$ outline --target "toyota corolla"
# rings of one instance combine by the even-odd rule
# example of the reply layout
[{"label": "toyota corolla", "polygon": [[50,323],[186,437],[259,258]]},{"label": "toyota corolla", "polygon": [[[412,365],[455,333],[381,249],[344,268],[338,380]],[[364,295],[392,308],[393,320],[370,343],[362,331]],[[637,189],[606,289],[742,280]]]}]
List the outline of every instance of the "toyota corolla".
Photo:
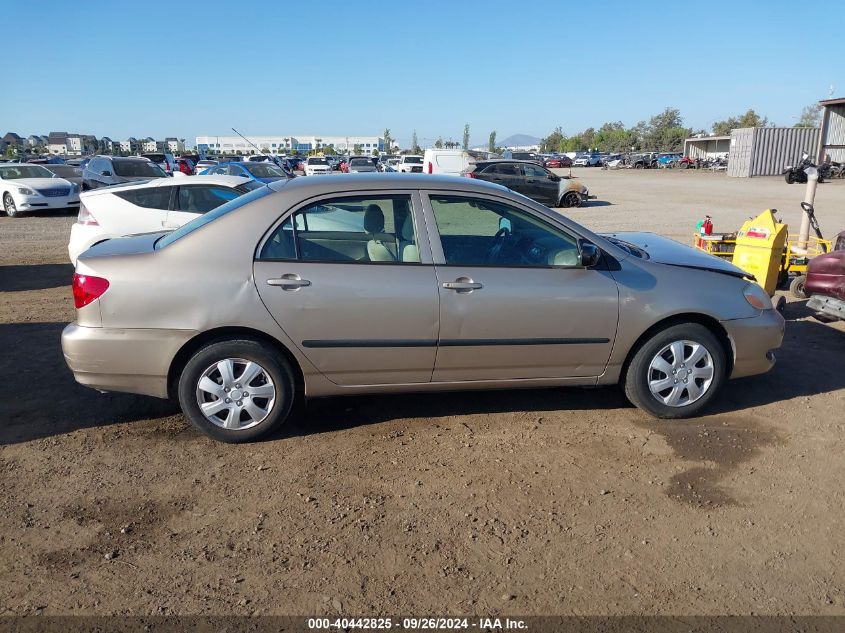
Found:
[{"label": "toyota corolla", "polygon": [[72,285],[78,319],[63,331],[64,358],[80,383],[105,391],[124,391],[177,399],[188,420],[211,437],[232,442],[251,440],[286,422],[295,398],[370,393],[535,387],[620,385],[632,403],[658,418],[694,417],[716,398],[727,379],[768,372],[783,338],[784,321],[760,286],[730,264],[657,235],[645,233],[599,235],[525,197],[497,185],[464,178],[375,174],[356,177],[333,176],[278,181],[228,202],[171,233],[155,233],[104,241],[80,255]]}]

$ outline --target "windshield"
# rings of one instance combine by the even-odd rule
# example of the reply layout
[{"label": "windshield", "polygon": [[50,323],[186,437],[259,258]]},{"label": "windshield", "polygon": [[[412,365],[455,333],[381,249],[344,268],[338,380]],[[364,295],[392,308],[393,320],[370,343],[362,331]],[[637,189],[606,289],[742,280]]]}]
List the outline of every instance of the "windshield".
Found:
[{"label": "windshield", "polygon": [[349,160],[349,166],[374,166],[371,160],[367,158],[354,158]]},{"label": "windshield", "polygon": [[45,168],[37,165],[16,165],[14,166],[6,166],[0,167],[0,177],[4,180],[10,180],[30,178],[52,178],[53,174]]},{"label": "windshield", "polygon": [[164,171],[157,165],[145,160],[114,160],[114,165],[115,175],[125,177],[142,177],[153,178],[166,177]]},{"label": "windshield", "polygon": [[308,160],[308,164],[311,165],[328,165],[328,161],[324,158],[309,158]]},{"label": "windshield", "polygon": [[82,173],[80,168],[68,165],[51,165],[45,169],[47,169],[51,172],[61,177],[81,177]]},{"label": "windshield", "polygon": [[252,163],[243,166],[253,175],[258,178],[282,178],[286,177],[285,173],[276,166],[269,163]]},{"label": "windshield", "polygon": [[423,160],[422,161],[422,157],[416,156],[406,156],[404,162],[407,164],[411,163],[412,164],[422,164]]},{"label": "windshield", "polygon": [[159,250],[167,246],[222,216],[239,208],[253,201],[273,193],[272,189],[265,185],[260,185],[258,188],[235,199],[223,204],[215,209],[198,217],[172,232],[159,238],[154,245],[155,250]]}]

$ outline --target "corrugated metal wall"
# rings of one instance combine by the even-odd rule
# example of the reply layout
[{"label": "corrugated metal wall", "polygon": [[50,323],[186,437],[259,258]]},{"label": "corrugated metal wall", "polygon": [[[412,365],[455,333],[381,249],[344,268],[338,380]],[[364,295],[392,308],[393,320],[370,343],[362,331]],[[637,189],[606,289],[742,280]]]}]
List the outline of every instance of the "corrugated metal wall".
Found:
[{"label": "corrugated metal wall", "polygon": [[807,152],[810,156],[814,155],[818,142],[819,128],[743,128],[734,130],[731,135],[731,147],[728,168],[728,176],[745,177],[775,175],[781,174],[786,166],[800,160],[802,153]]},{"label": "corrugated metal wall", "polygon": [[752,152],[755,128],[742,128],[733,130],[731,134],[730,147],[727,174],[734,177],[749,177],[751,173]]},{"label": "corrugated metal wall", "polygon": [[753,159],[751,165],[751,176],[781,175],[786,165],[790,165],[800,160],[804,152],[813,157],[818,146],[819,128],[756,128],[754,138]]},{"label": "corrugated metal wall", "polygon": [[[829,107],[830,114],[829,125],[824,143],[825,146],[845,146],[845,105],[838,105]],[[831,157],[833,161],[841,162],[845,161],[845,149],[837,148],[824,149]]]}]

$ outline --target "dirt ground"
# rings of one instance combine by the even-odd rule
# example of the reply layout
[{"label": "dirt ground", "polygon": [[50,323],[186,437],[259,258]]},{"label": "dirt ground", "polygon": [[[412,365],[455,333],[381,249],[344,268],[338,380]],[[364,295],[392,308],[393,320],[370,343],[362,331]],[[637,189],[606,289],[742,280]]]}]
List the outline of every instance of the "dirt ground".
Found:
[{"label": "dirt ground", "polygon": [[[254,445],[217,444],[194,431],[171,404],[146,397],[95,392],[75,384],[58,347],[61,330],[73,317],[66,249],[71,217],[55,214],[0,221],[0,375],[6,376],[0,405],[0,615],[16,614],[429,614],[845,614],[845,498],[842,483],[845,478],[845,326],[816,323],[800,300],[788,304],[786,339],[772,373],[729,383],[715,409],[699,419],[676,422],[654,421],[628,404],[615,388],[360,397],[309,402],[284,434]],[[568,214],[594,229],[650,229],[685,241],[704,212],[713,216],[717,231],[735,228],[748,216],[773,205],[796,227],[803,188],[774,178],[742,180],[709,173],[611,172],[594,169],[579,173],[599,200]],[[845,227],[845,181],[821,185],[816,203],[822,227],[828,235]]]}]

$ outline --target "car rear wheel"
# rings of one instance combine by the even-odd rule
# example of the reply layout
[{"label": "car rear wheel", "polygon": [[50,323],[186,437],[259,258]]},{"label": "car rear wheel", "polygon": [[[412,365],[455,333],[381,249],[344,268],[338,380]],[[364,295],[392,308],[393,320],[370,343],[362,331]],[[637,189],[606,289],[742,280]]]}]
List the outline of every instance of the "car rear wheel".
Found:
[{"label": "car rear wheel", "polygon": [[283,424],[290,414],[294,398],[293,376],[287,361],[257,341],[246,339],[213,342],[198,350],[186,364],[179,379],[178,390],[179,403],[188,420],[198,429],[210,437],[224,442],[235,443],[254,440]]},{"label": "car rear wheel", "polygon": [[800,299],[804,299],[808,298],[805,291],[806,275],[799,275],[792,279],[789,287],[791,294],[796,298]]},{"label": "car rear wheel", "polygon": [[576,192],[570,191],[563,195],[560,202],[560,207],[569,208],[576,207],[581,204],[581,196]]},{"label": "car rear wheel", "polygon": [[673,419],[695,416],[710,403],[725,382],[726,360],[724,348],[710,330],[697,323],[685,323],[672,326],[655,334],[638,348],[629,365],[623,380],[626,396],[634,405],[658,418]]},{"label": "car rear wheel", "polygon": [[18,212],[13,198],[10,193],[5,193],[3,199],[3,206],[6,213],[9,217],[16,217]]}]

